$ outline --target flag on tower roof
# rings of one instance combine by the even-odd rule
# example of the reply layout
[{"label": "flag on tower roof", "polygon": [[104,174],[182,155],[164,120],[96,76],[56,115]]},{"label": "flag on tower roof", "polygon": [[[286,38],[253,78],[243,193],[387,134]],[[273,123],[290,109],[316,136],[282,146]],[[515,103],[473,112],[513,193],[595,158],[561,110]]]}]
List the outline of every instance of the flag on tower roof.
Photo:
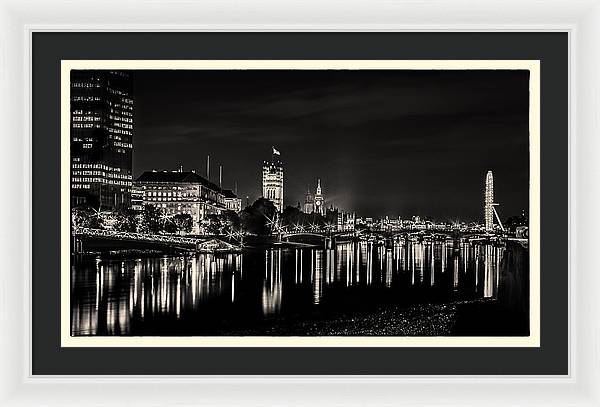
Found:
[{"label": "flag on tower roof", "polygon": [[272,154],[275,155],[281,155],[279,150],[278,150],[274,147],[272,147]]}]

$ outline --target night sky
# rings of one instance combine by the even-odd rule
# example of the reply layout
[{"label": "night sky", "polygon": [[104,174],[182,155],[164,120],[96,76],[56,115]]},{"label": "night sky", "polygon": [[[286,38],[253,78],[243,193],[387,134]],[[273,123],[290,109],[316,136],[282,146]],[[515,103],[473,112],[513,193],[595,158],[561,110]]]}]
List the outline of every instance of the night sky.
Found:
[{"label": "night sky", "polygon": [[529,72],[520,70],[456,71],[369,71],[283,71],[172,71],[134,71],[135,120],[134,125],[134,177],[150,169],[194,169],[202,175],[206,173],[206,155],[211,155],[211,181],[218,183],[218,164],[223,165],[223,187],[232,189],[237,180],[239,196],[252,202],[261,195],[262,160],[270,159],[271,145],[280,150],[285,167],[285,205],[302,204],[308,187],[313,194],[320,177],[327,208],[331,204],[346,210],[355,210],[359,216],[408,218],[416,214],[442,220],[482,221],[484,177],[489,168],[494,172],[495,195],[500,215],[504,219],[528,209],[529,150],[528,125]]}]

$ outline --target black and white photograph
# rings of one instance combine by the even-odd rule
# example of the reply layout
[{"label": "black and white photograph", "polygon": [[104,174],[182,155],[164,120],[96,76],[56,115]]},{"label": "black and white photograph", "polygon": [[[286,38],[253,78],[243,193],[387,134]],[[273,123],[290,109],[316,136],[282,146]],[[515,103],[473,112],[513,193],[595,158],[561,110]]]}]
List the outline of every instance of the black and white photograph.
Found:
[{"label": "black and white photograph", "polygon": [[465,69],[106,69],[70,69],[69,84],[69,134],[70,218],[69,333],[73,337],[237,337],[284,337],[396,337],[530,337],[532,333],[532,273],[530,269],[531,157],[531,70],[521,68]]},{"label": "black and white photograph", "polygon": [[5,182],[0,214],[4,214],[2,252],[0,405],[66,407],[86,402],[95,406],[204,405],[267,406],[499,405],[589,405],[599,402],[599,275],[595,270],[600,192],[599,127],[600,8],[564,0],[542,5],[532,0],[478,4],[451,0],[446,4],[406,1],[347,4],[307,3],[180,2],[127,0],[77,5],[59,0],[0,1],[2,147]]}]

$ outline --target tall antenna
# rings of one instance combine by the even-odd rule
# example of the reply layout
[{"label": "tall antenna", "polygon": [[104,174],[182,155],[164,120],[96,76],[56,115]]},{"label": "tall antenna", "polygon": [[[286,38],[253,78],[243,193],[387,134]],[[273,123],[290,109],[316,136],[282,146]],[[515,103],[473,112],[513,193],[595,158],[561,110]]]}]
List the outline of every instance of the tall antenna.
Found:
[{"label": "tall antenna", "polygon": [[223,189],[222,188],[222,165],[219,165],[219,188]]},{"label": "tall antenna", "polygon": [[210,179],[210,155],[207,155],[207,161],[206,176],[209,181]]},{"label": "tall antenna", "polygon": [[234,186],[235,194],[237,197],[238,193],[238,186],[237,181],[238,180],[234,181]]}]

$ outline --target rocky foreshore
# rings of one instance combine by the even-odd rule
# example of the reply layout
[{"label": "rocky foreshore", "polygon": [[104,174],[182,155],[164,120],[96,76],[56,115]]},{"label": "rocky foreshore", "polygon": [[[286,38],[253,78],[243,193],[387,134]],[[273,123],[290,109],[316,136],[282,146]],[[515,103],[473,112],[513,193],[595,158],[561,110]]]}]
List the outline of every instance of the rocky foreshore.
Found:
[{"label": "rocky foreshore", "polygon": [[228,332],[222,334],[237,336],[377,336],[449,336],[459,334],[455,329],[465,309],[470,313],[474,310],[484,307],[494,307],[496,302],[492,300],[473,300],[439,304],[420,304],[404,308],[396,307],[389,307],[371,311],[338,316],[334,318],[305,321],[294,321],[274,320],[259,328],[248,329],[235,332]]}]

